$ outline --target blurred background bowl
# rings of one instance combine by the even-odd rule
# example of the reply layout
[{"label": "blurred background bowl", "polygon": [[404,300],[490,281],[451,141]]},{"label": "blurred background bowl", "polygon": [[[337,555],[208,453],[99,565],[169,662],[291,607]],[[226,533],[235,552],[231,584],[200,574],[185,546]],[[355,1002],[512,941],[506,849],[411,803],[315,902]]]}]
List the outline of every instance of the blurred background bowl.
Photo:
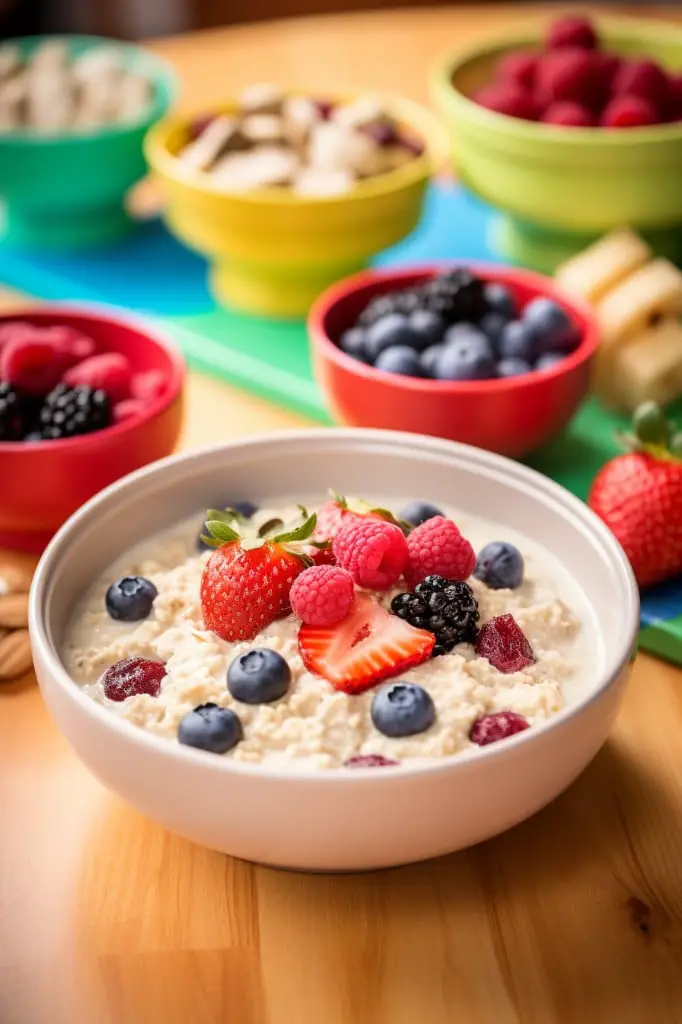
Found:
[{"label": "blurred background bowl", "polygon": [[[389,97],[386,106],[400,124],[424,143],[425,152],[397,169],[362,181],[349,193],[331,197],[302,196],[286,188],[267,188],[233,194],[214,186],[209,175],[189,169],[176,156],[188,139],[192,118],[169,118],[152,128],[144,149],[166,203],[165,217],[172,232],[212,262],[211,285],[217,301],[249,314],[289,318],[303,318],[315,297],[331,283],[366,266],[372,256],[407,236],[419,223],[427,181],[445,152],[445,143],[438,124],[429,112],[408,100]],[[223,104],[220,113],[234,108]]]},{"label": "blurred background bowl", "polygon": [[[464,184],[505,215],[495,223],[493,243],[509,259],[551,273],[559,263],[611,229],[627,225],[642,232],[662,256],[682,257],[682,123],[618,130],[558,127],[505,116],[486,109],[468,98],[491,79],[494,65],[504,53],[519,48],[540,50],[543,33],[542,26],[519,37],[494,40],[463,53],[451,54],[438,64],[433,73],[433,93],[450,131],[454,165]],[[682,26],[641,19],[598,18],[594,23],[606,48],[621,54],[653,57],[670,70],[682,71]]]},{"label": "blurred background bowl", "polygon": [[120,317],[108,310],[57,304],[45,304],[38,307],[26,307],[0,316],[0,325],[20,319],[44,327],[66,324],[93,338],[100,352],[120,352],[129,358],[136,373],[157,370],[165,375],[166,385],[162,393],[147,402],[144,412],[98,432],[63,440],[36,442],[0,442],[0,546],[35,552],[42,549],[59,526],[87,500],[103,488],[131,471],[171,453],[177,443],[182,421],[182,395],[185,372],[184,360],[174,347],[137,319]]},{"label": "blurred background bowl", "polygon": [[509,287],[519,307],[541,295],[561,304],[581,330],[582,339],[578,348],[552,369],[505,379],[447,381],[404,376],[380,371],[342,352],[337,343],[342,333],[355,324],[359,314],[376,295],[423,284],[443,267],[362,273],[338,284],[320,296],[311,311],[308,322],[314,373],[335,419],[343,425],[387,428],[444,437],[513,457],[523,456],[553,439],[565,427],[589,390],[591,364],[599,341],[599,329],[593,312],[580,302],[562,293],[553,281],[531,272],[506,267],[474,265],[470,268],[486,282],[499,282]]},{"label": "blurred background bowl", "polygon": [[[0,240],[23,248],[73,250],[106,244],[127,233],[135,225],[124,206],[125,194],[147,173],[142,144],[149,126],[165,114],[175,97],[176,85],[174,73],[164,61],[142,48],[92,36],[59,36],[67,41],[72,56],[76,57],[94,48],[114,46],[123,52],[126,69],[145,75],[152,84],[152,101],[145,116],[129,122],[100,127],[41,134],[31,129],[0,132],[0,199],[5,205],[4,218],[0,217]],[[52,37],[35,36],[12,40],[25,58],[39,45]]]}]

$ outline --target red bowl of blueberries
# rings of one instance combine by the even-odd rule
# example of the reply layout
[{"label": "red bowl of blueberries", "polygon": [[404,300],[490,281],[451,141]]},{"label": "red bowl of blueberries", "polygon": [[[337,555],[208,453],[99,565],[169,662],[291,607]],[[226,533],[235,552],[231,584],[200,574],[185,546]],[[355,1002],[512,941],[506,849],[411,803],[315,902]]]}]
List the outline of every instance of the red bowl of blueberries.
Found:
[{"label": "red bowl of blueberries", "polygon": [[562,293],[551,279],[516,268],[478,265],[368,272],[350,278],[326,291],[313,306],[308,323],[315,374],[336,420],[347,425],[397,429],[448,438],[514,457],[524,456],[554,438],[565,427],[588,392],[592,360],[600,338],[595,314],[583,303]]},{"label": "red bowl of blueberries", "polygon": [[59,526],[84,502],[116,479],[173,451],[181,429],[184,361],[176,349],[141,322],[94,308],[47,305],[0,315],[0,478],[5,482],[0,493],[0,546],[39,552]]}]

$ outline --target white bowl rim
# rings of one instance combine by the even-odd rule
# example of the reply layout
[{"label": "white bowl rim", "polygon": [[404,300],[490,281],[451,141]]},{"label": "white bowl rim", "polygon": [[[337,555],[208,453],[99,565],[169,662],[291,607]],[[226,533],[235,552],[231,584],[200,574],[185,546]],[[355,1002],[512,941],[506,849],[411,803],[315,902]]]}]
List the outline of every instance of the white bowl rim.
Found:
[{"label": "white bowl rim", "polygon": [[[189,765],[212,767],[227,774],[245,775],[290,784],[324,781],[325,785],[345,784],[353,780],[359,783],[368,778],[387,783],[410,776],[463,770],[482,758],[499,757],[552,731],[583,712],[616,682],[636,648],[639,625],[639,591],[627,556],[611,531],[580,499],[548,477],[514,460],[461,443],[405,432],[364,428],[311,428],[256,435],[172,455],[128,474],[98,493],[69,518],[49,543],[34,574],[29,600],[29,626],[34,654],[45,667],[53,682],[92,719],[120,734],[122,739],[167,757],[178,758]],[[443,454],[457,450],[459,455],[482,468],[515,476],[517,482],[558,502],[572,518],[577,517],[610,554],[628,596],[623,612],[625,642],[622,649],[607,659],[598,682],[582,699],[563,709],[544,723],[516,734],[504,741],[439,759],[432,763],[412,765],[404,761],[394,768],[378,771],[374,768],[354,768],[348,771],[279,770],[231,760],[158,737],[113,714],[86,694],[70,676],[48,638],[42,619],[44,593],[54,566],[71,537],[102,503],[122,487],[134,488],[136,483],[172,464],[189,462],[195,457],[234,448],[245,449],[291,443],[298,439],[330,443],[363,440],[371,444],[405,444]]]}]

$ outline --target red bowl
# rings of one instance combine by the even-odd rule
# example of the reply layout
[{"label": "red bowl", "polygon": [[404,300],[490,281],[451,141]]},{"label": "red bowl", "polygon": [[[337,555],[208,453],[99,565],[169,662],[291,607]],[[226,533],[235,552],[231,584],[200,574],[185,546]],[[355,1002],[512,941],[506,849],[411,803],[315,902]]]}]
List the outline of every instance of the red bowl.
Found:
[{"label": "red bowl", "polygon": [[582,332],[580,347],[554,368],[513,378],[458,382],[415,378],[381,372],[345,354],[336,343],[344,330],[352,326],[370,300],[381,293],[422,284],[444,268],[440,266],[398,271],[370,271],[348,278],[324,292],[311,308],[308,324],[315,375],[336,420],[347,425],[394,429],[448,438],[512,457],[521,457],[551,440],[564,428],[589,390],[591,363],[601,336],[596,318],[587,305],[563,293],[550,278],[516,268],[468,264],[483,280],[507,285],[521,307],[537,296],[549,297],[565,308]]},{"label": "red bowl", "polygon": [[176,445],[182,422],[182,393],[185,371],[184,361],[179,352],[140,321],[94,308],[47,304],[18,310],[0,316],[0,324],[20,319],[41,326],[69,325],[92,337],[99,351],[118,351],[130,358],[136,373],[159,369],[168,380],[164,391],[147,403],[143,413],[95,433],[65,440],[37,442],[0,442],[0,546],[34,552],[40,552],[57,528],[83,503],[104,487],[133,470],[171,453]]}]

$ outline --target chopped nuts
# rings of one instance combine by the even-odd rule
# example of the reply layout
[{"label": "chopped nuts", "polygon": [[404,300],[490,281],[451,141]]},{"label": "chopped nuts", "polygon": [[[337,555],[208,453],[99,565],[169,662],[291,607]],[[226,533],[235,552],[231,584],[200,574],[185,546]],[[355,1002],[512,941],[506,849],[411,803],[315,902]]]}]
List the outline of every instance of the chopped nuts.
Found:
[{"label": "chopped nuts", "polygon": [[31,652],[27,629],[28,609],[28,592],[31,581],[31,572],[16,565],[4,564],[0,566],[0,681],[10,680],[31,669]]},{"label": "chopped nuts", "polygon": [[15,678],[30,670],[32,666],[32,656],[28,629],[23,628],[8,633],[0,639],[0,681],[7,681]]},{"label": "chopped nuts", "polygon": [[420,154],[424,147],[413,138],[403,135],[399,126],[378,97],[368,96],[347,104],[335,104],[301,96],[285,97],[277,86],[257,85],[245,91],[234,114],[205,119],[193,125],[192,141],[179,153],[179,158],[195,170],[210,174],[215,185],[224,190],[237,192],[269,187],[287,187],[309,196],[333,196],[349,192],[357,181],[396,169]]},{"label": "chopped nuts", "polygon": [[24,63],[18,50],[10,45],[0,47],[0,130],[31,129],[41,133],[65,132],[72,129],[102,126],[108,123],[122,123],[142,118],[152,103],[153,85],[146,76],[127,68],[124,50],[115,46],[94,46],[81,55],[72,58],[67,42],[61,39],[50,39],[34,47]]}]

